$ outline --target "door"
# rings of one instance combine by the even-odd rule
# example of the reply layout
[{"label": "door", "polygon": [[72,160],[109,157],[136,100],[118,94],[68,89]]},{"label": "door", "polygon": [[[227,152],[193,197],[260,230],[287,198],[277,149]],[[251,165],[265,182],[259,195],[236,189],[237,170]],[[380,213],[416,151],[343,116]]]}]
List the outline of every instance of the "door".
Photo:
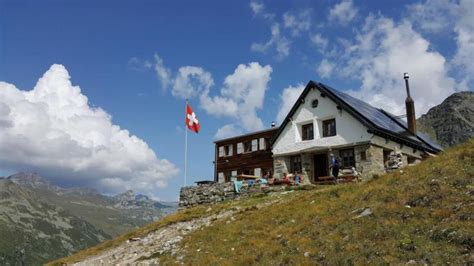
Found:
[{"label": "door", "polygon": [[327,154],[318,154],[314,155],[314,169],[315,167],[314,174],[314,180],[316,181],[320,178],[318,177],[328,176],[328,161]]}]

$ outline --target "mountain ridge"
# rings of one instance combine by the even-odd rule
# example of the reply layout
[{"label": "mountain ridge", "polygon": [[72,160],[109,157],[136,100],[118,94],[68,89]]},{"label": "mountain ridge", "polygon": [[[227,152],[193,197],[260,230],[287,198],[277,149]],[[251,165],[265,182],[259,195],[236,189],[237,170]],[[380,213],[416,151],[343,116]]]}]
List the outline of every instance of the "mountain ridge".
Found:
[{"label": "mountain ridge", "polygon": [[446,147],[454,146],[467,141],[474,136],[474,91],[461,91],[453,94],[448,97],[440,104],[429,109],[428,112],[417,119],[418,130],[426,133],[434,140],[443,146]]},{"label": "mountain ridge", "polygon": [[[78,249],[82,249],[125,232],[139,227],[159,219],[166,214],[174,211],[176,207],[162,204],[142,195],[137,195],[132,191],[128,191],[129,199],[122,203],[116,198],[121,194],[114,196],[101,195],[96,189],[80,187],[64,188],[54,185],[47,179],[36,173],[22,172],[1,179],[0,191],[0,224],[3,229],[1,235],[14,239],[16,234],[22,236],[19,241],[0,241],[0,265],[8,263],[19,263],[21,259],[29,264],[43,263],[54,258],[66,255]],[[57,225],[54,217],[42,214],[35,209],[44,209],[48,213],[56,213],[55,217],[62,221],[59,225],[64,225],[69,221],[74,224],[66,226],[73,236],[60,241],[46,243],[44,248],[28,243],[33,242],[39,243],[43,240],[38,237],[48,236],[48,232],[55,232]],[[16,214],[29,219],[12,219]],[[75,239],[89,239],[80,243]],[[20,258],[22,249],[24,258]],[[31,259],[34,255],[38,260]],[[45,233],[41,230],[48,228]],[[32,212],[35,215],[26,215]],[[61,235],[69,236],[65,233]]]}]

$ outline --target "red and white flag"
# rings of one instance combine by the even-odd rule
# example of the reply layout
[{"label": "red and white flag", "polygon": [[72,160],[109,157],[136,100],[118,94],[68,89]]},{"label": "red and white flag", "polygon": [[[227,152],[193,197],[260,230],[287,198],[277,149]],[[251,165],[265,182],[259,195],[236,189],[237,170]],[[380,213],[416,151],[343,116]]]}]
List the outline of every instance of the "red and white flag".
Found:
[{"label": "red and white flag", "polygon": [[186,116],[185,121],[187,128],[196,133],[198,133],[200,129],[200,125],[198,120],[195,114],[192,110],[191,106],[188,104],[187,103],[186,112]]}]

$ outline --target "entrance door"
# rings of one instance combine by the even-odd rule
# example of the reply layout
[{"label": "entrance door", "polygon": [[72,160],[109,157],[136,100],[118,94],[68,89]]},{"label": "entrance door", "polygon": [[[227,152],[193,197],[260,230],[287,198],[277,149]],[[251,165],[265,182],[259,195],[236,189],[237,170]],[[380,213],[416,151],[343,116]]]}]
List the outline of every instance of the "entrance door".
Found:
[{"label": "entrance door", "polygon": [[328,176],[328,161],[327,154],[318,154],[314,155],[314,169],[315,167],[314,174],[314,180],[316,181],[320,178],[318,177]]}]

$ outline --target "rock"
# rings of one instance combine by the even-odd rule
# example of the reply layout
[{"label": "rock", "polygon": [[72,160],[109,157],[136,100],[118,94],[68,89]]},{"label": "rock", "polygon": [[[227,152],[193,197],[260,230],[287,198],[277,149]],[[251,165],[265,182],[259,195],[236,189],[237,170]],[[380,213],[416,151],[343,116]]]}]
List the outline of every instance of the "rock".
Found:
[{"label": "rock", "polygon": [[414,260],[411,260],[409,261],[404,265],[415,265],[418,263]]},{"label": "rock", "polygon": [[373,214],[373,212],[370,208],[366,208],[357,216],[353,218],[358,219],[364,217],[369,216]]},{"label": "rock", "polygon": [[310,253],[309,252],[305,252],[304,255],[304,257],[309,257],[310,255]]}]

